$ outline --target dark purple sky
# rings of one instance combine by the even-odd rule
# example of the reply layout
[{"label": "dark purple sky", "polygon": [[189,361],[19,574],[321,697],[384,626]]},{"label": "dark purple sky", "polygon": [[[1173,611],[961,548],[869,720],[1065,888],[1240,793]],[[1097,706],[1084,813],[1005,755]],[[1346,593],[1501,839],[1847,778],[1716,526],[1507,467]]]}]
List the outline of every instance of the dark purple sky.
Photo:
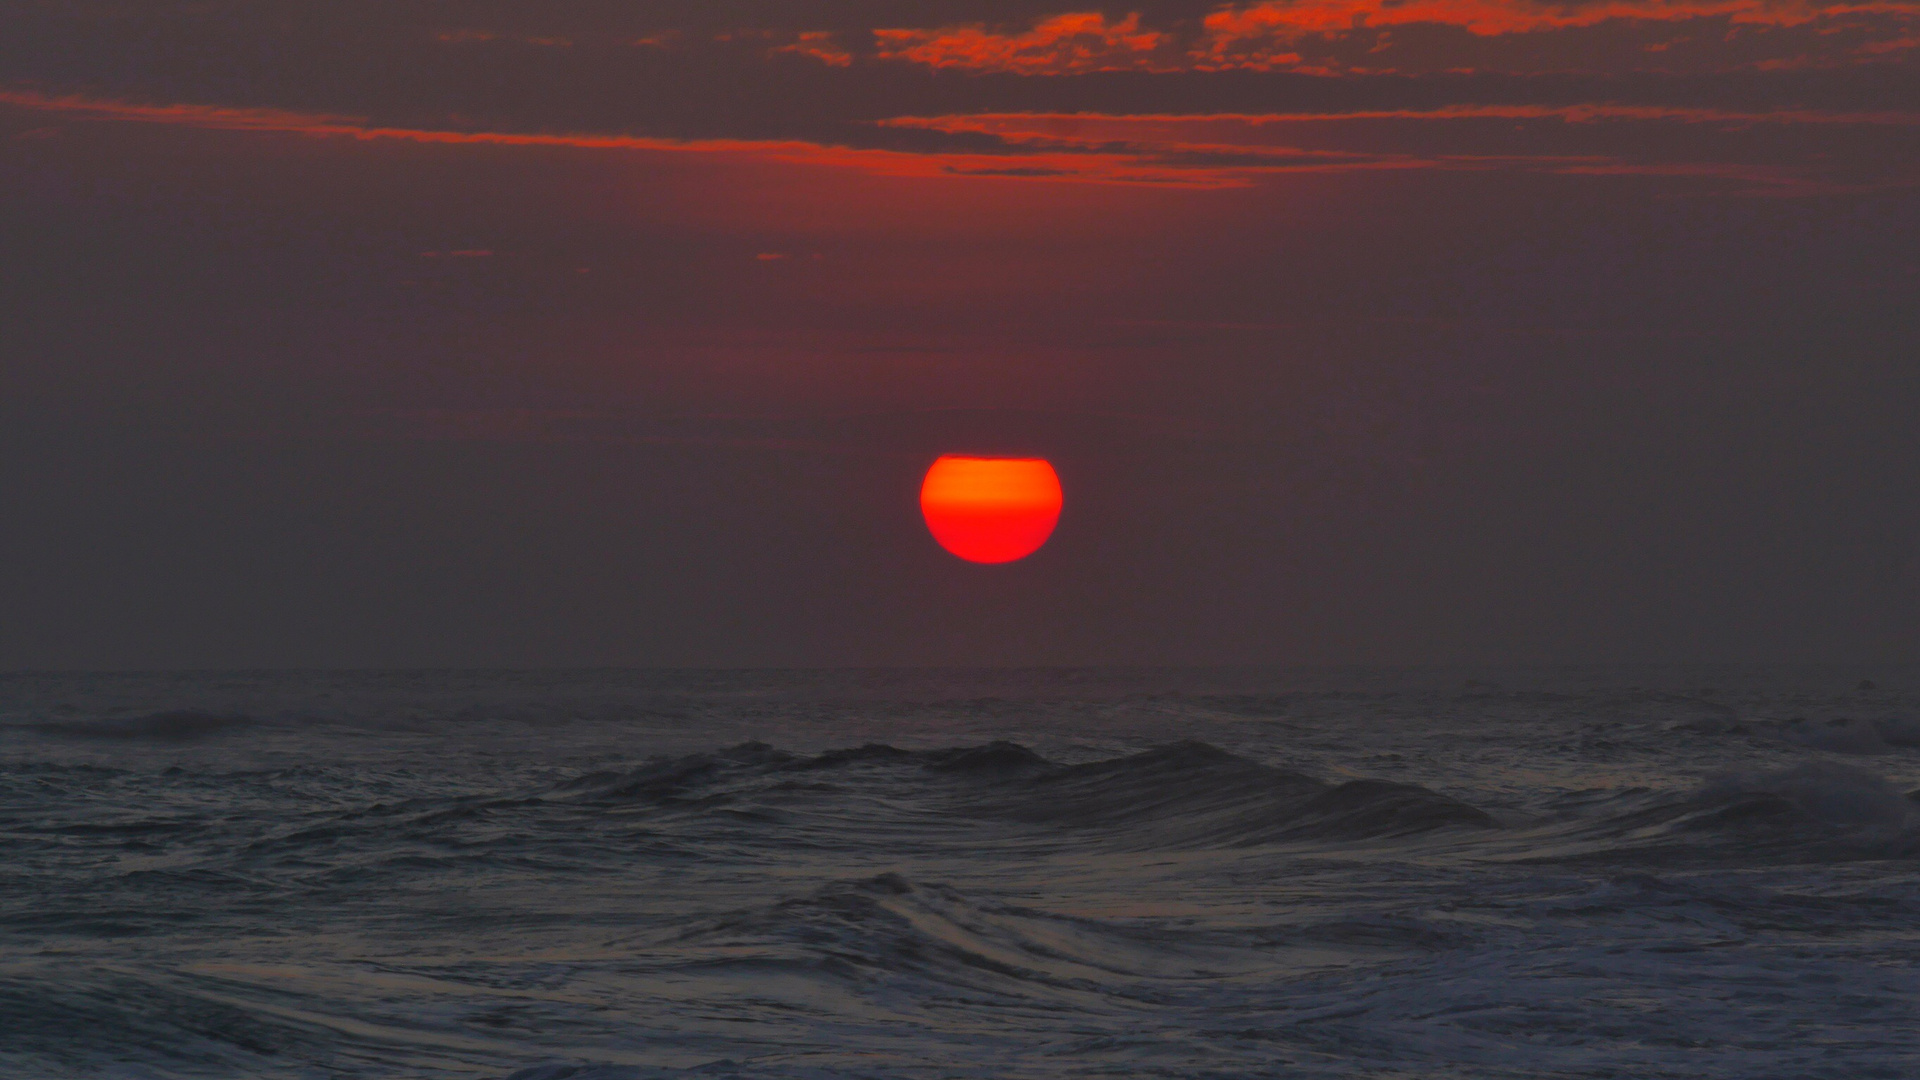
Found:
[{"label": "dark purple sky", "polygon": [[[1017,2],[384,3],[34,3],[7,8],[0,61],[0,667],[1220,663],[1913,659],[1920,631],[1920,4],[1704,0],[1552,4],[1465,0],[1067,6]],[[1049,546],[1016,565],[973,567],[941,552],[918,519],[919,476],[941,452],[1045,455],[1063,479],[1067,509]]]}]

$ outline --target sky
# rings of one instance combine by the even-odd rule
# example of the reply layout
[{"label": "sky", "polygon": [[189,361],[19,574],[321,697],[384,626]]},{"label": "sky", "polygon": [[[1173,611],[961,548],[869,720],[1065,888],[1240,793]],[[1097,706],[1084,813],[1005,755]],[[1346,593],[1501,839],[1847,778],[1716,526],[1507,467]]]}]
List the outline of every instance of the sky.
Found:
[{"label": "sky", "polygon": [[[1914,660],[1920,639],[1920,2],[1798,0],[1152,0],[1109,7],[1030,0],[549,0],[545,3],[15,0],[0,9],[0,668],[1301,664]],[[1044,456],[1057,468],[1066,503],[1051,542],[1024,561],[981,567],[943,553],[919,517],[920,477],[945,454]]]}]

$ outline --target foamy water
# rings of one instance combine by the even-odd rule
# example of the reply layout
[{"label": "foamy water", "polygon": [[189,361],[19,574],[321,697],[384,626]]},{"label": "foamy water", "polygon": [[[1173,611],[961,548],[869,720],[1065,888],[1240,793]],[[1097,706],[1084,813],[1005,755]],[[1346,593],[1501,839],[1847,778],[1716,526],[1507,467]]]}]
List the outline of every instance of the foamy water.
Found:
[{"label": "foamy water", "polygon": [[593,1080],[680,1075],[766,1077],[1338,1076],[1343,1077],[1915,1077],[1920,1068],[1920,730],[1920,671],[1590,669],[1516,672],[845,672],[8,676],[0,692],[0,1074],[31,1077],[462,1077]]}]

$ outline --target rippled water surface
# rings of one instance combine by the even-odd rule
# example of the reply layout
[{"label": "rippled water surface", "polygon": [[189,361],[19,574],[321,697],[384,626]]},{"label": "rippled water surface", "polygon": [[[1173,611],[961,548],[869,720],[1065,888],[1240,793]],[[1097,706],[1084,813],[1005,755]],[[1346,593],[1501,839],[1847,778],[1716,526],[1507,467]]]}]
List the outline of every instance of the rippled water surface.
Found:
[{"label": "rippled water surface", "polygon": [[679,1075],[765,1077],[1915,1077],[1920,1066],[1920,802],[1920,670],[1575,669],[1465,672],[1028,671],[13,675],[0,684],[0,1075],[30,1077],[460,1077],[595,1080]]}]

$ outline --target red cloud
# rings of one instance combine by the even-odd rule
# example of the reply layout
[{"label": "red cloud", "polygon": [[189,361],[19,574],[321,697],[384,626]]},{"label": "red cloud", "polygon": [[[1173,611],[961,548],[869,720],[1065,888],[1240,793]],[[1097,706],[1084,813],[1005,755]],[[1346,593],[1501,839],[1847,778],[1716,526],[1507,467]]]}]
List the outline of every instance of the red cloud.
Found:
[{"label": "red cloud", "polygon": [[1749,59],[1722,40],[1723,67],[1860,62],[1904,50],[1920,20],[1920,6],[1909,0],[1861,0],[1823,3],[1818,0],[1601,0],[1577,5],[1530,0],[1261,0],[1214,11],[1187,33],[1145,29],[1137,12],[1115,23],[1099,12],[1067,13],[1046,18],[1024,31],[1001,31],[981,25],[875,29],[876,57],[939,68],[1046,75],[1122,70],[1155,72],[1294,69],[1326,73],[1355,65],[1308,54],[1301,44],[1316,41],[1324,55],[1327,46],[1349,41],[1372,69],[1392,69],[1391,59],[1373,56],[1394,48],[1393,29],[1419,26],[1449,29],[1483,40],[1609,27],[1644,39],[1637,49],[1659,53],[1672,43],[1647,37],[1673,37],[1679,25],[1703,19],[1720,23],[1719,33],[1684,38],[1709,42],[1724,38],[1729,27],[1776,31],[1805,27],[1820,35],[1844,32],[1868,41],[1860,46],[1797,41],[1798,55]]},{"label": "red cloud", "polygon": [[1864,125],[1904,127],[1920,126],[1920,111],[1837,112],[1803,109],[1759,111],[1710,108],[1585,103],[1565,105],[1499,104],[1448,105],[1429,109],[1383,109],[1324,112],[1167,114],[1025,113],[976,113],[931,117],[899,117],[882,122],[885,126],[994,135],[1005,139],[1104,144],[1147,137],[1161,142],[1173,132],[1227,124],[1249,129],[1279,124],[1371,120],[1557,119],[1575,123],[1621,120],[1735,125],[1780,124]]},{"label": "red cloud", "polygon": [[1915,6],[1904,3],[1813,3],[1806,0],[1605,0],[1575,5],[1469,0],[1265,0],[1239,8],[1227,8],[1205,17],[1206,45],[1196,55],[1229,52],[1238,44],[1311,33],[1340,32],[1356,28],[1431,23],[1457,26],[1479,36],[1487,36],[1589,26],[1616,20],[1669,22],[1708,17],[1725,17],[1734,22],[1774,26],[1794,26],[1852,13],[1915,14]]},{"label": "red cloud", "polygon": [[1156,67],[1156,58],[1172,40],[1167,34],[1141,29],[1139,13],[1112,24],[1099,12],[1061,14],[1042,21],[1026,32],[1014,34],[996,33],[978,25],[935,29],[879,29],[874,31],[880,59],[902,60],[934,67],[1054,74],[1060,73]]},{"label": "red cloud", "polygon": [[824,31],[802,32],[794,43],[772,49],[773,54],[790,53],[812,57],[832,67],[849,67],[854,57],[850,52],[836,43],[832,33]]}]

